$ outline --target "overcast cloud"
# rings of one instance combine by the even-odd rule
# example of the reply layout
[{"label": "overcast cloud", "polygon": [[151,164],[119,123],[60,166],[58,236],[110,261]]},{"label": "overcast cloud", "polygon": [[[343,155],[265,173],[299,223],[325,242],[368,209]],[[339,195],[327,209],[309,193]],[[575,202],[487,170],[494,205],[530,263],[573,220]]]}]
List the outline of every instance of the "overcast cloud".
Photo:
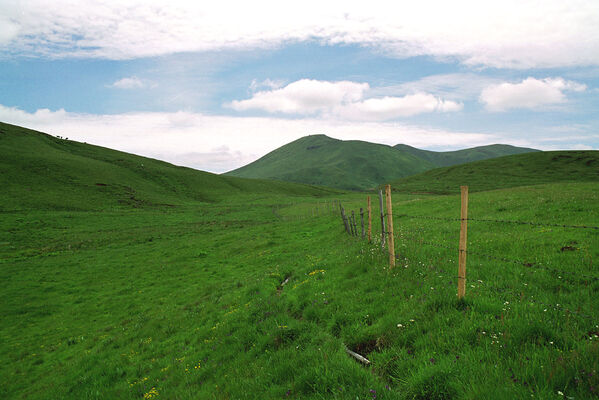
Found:
[{"label": "overcast cloud", "polygon": [[306,1],[300,2],[262,1],[242,2],[230,0],[206,2],[143,0],[120,2],[109,1],[23,0],[18,2],[3,1],[0,5],[0,51],[6,54],[23,54],[48,57],[92,57],[122,59],[228,48],[267,48],[291,42],[315,40],[330,44],[357,44],[372,47],[395,57],[422,55],[456,58],[465,64],[503,68],[525,68],[585,65],[599,65],[599,2],[578,0],[560,1],[509,0],[497,2],[457,0],[449,2],[431,1],[406,2],[370,1]]}]

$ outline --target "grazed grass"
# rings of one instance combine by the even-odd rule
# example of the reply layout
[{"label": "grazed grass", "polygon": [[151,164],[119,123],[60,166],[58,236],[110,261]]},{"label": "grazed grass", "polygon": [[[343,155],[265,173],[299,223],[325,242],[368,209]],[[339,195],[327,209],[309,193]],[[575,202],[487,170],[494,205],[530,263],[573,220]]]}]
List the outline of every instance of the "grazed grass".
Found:
[{"label": "grazed grass", "polygon": [[[253,195],[220,202],[89,211],[35,210],[4,212],[0,221],[1,321],[1,398],[179,398],[395,398],[438,399],[461,398],[558,398],[558,391],[575,398],[597,397],[599,348],[598,277],[593,261],[598,258],[599,231],[591,230],[469,223],[469,250],[535,263],[533,268],[469,254],[466,302],[456,301],[457,240],[460,222],[396,218],[398,268],[388,271],[386,254],[374,243],[370,245],[345,234],[337,211],[326,212],[321,199],[319,216],[311,217],[316,199],[280,196],[272,199]],[[577,224],[599,225],[599,186],[593,182],[529,187],[471,194],[471,217]],[[459,196],[394,195],[394,213],[459,218]],[[340,198],[348,211],[365,205],[364,195],[345,195]],[[366,368],[346,355],[344,345],[370,358],[372,365]],[[419,244],[418,238],[452,247],[456,250]]]}]

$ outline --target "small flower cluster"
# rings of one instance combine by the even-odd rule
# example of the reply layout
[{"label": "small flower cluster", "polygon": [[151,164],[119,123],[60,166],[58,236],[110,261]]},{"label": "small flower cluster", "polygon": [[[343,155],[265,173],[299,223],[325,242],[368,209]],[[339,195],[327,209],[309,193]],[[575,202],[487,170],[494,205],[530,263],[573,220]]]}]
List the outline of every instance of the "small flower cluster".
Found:
[{"label": "small flower cluster", "polygon": [[148,392],[144,394],[143,398],[146,399],[151,399],[158,396],[159,394],[155,387],[152,387]]}]

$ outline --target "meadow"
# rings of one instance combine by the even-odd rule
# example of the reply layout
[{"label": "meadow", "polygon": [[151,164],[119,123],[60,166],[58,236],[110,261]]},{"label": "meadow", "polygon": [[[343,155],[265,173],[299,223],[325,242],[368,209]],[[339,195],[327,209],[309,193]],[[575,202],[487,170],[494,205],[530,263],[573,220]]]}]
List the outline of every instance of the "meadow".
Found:
[{"label": "meadow", "polygon": [[[456,300],[459,222],[415,217],[459,218],[459,195],[393,194],[393,204],[398,264],[390,271],[387,256],[376,235],[373,243],[346,235],[337,209],[329,208],[332,200],[340,200],[347,211],[366,206],[366,193],[324,193],[316,191],[304,196],[279,192],[221,195],[218,200],[205,201],[189,199],[176,204],[100,202],[84,196],[73,210],[36,206],[2,211],[0,222],[0,269],[2,277],[0,339],[0,398],[55,399],[228,399],[282,398],[313,399],[432,399],[599,398],[599,346],[598,277],[595,264],[599,254],[599,230],[470,221],[466,301]],[[533,221],[551,224],[599,225],[599,184],[590,181],[518,187],[470,194],[470,218]],[[346,347],[370,359],[368,367],[347,355]],[[374,206],[374,234],[381,231]]]}]

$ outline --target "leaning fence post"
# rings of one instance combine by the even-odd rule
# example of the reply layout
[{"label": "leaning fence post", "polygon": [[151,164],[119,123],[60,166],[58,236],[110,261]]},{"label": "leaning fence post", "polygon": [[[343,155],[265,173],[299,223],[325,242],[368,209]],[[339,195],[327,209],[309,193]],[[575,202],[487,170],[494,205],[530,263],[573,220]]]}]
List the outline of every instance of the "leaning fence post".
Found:
[{"label": "leaning fence post", "polygon": [[367,202],[368,220],[368,241],[370,244],[371,240],[371,228],[372,230],[371,221],[371,203],[370,196],[367,196]]},{"label": "leaning fence post", "polygon": [[364,216],[364,213],[363,208],[360,208],[361,226],[361,238],[363,239],[365,236]]},{"label": "leaning fence post", "polygon": [[461,299],[465,296],[466,276],[466,266],[467,244],[467,231],[468,209],[468,186],[461,186],[461,227],[460,231],[459,254],[458,286],[458,298]]},{"label": "leaning fence post", "polygon": [[392,209],[391,186],[387,184],[386,189],[387,211],[388,236],[389,235],[388,241],[389,261],[389,266],[391,270],[395,265],[395,256],[394,241],[393,228]]},{"label": "leaning fence post", "polygon": [[385,222],[384,215],[383,200],[382,191],[383,190],[379,189],[379,203],[380,207],[381,227],[381,247],[384,248],[385,244]]}]

